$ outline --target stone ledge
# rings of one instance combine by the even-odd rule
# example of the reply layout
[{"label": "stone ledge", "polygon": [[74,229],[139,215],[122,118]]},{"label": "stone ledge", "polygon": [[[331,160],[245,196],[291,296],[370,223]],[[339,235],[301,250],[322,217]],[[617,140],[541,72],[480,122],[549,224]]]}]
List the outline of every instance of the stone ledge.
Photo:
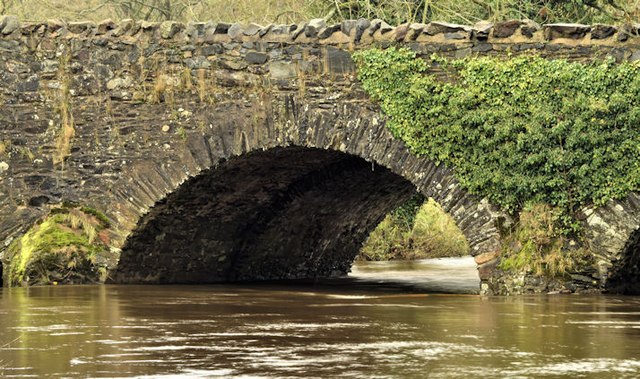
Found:
[{"label": "stone ledge", "polygon": [[530,20],[513,20],[494,23],[487,21],[481,21],[472,26],[435,21],[426,24],[418,23],[406,23],[394,27],[381,20],[345,20],[340,23],[328,25],[323,19],[315,19],[297,24],[281,25],[270,24],[265,26],[254,24],[199,22],[184,23],[172,21],[157,22],[137,21],[128,19],[117,22],[106,20],[98,23],[90,22],[67,22],[63,20],[49,20],[41,22],[20,22],[16,16],[5,15],[0,17],[0,38],[13,39],[25,36],[36,36],[44,38],[80,38],[109,37],[124,39],[145,39],[184,42],[188,41],[215,42],[263,42],[337,44],[369,44],[377,42],[397,42],[456,43],[474,41],[500,43],[517,43],[530,42],[582,44],[640,45],[640,24],[614,25],[550,24],[540,25]]}]

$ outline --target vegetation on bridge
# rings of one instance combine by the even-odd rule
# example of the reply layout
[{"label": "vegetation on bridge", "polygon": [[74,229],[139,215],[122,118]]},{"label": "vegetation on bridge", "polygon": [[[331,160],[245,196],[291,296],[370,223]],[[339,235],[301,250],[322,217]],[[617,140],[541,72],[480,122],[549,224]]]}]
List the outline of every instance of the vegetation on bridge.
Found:
[{"label": "vegetation on bridge", "polygon": [[10,245],[7,251],[9,264],[7,281],[8,285],[67,283],[80,283],[103,282],[106,278],[107,272],[106,268],[109,254],[110,224],[107,218],[101,212],[89,207],[65,206],[54,208],[50,215],[35,225],[25,234]]},{"label": "vegetation on bridge", "polygon": [[[373,49],[355,54],[363,86],[389,117],[388,126],[396,137],[402,139],[413,152],[454,168],[460,183],[472,193],[485,196],[511,214],[519,214],[523,209],[532,210],[539,204],[551,206],[546,212],[554,219],[554,238],[577,234],[580,229],[580,210],[587,205],[600,205],[611,199],[619,199],[640,187],[640,67],[638,63],[616,64],[612,59],[587,64],[529,56],[513,57],[507,60],[489,57],[452,60],[432,56],[430,61],[417,58],[415,53],[408,50],[391,48],[386,50]],[[511,264],[521,268],[516,259]],[[549,249],[556,251],[564,244]]]}]

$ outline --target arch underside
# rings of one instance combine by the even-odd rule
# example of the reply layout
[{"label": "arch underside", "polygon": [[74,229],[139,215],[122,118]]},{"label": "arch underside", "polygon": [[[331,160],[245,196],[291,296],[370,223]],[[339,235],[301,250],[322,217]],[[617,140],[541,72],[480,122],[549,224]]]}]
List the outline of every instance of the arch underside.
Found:
[{"label": "arch underside", "polygon": [[640,294],[640,194],[636,192],[631,192],[624,198],[610,201],[599,207],[585,212],[588,227],[585,231],[590,250],[594,252],[595,260],[604,289],[609,293]]},{"label": "arch underside", "polygon": [[631,234],[620,260],[614,263],[611,271],[611,275],[606,284],[608,292],[632,295],[640,295],[640,229],[637,230]]},{"label": "arch underside", "polygon": [[227,160],[187,181],[174,192],[154,206],[143,218],[124,246],[117,270],[112,275],[113,281],[123,283],[211,283],[233,281],[313,278],[340,275],[348,271],[364,240],[385,214],[416,193],[416,189],[410,182],[387,169],[354,156],[335,151],[296,147],[288,147],[253,152]]}]

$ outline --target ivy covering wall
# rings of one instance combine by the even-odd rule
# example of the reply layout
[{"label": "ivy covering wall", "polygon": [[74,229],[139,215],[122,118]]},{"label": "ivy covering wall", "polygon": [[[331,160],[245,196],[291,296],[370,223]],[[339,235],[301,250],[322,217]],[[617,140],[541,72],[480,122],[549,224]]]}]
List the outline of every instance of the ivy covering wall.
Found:
[{"label": "ivy covering wall", "polygon": [[435,56],[425,60],[409,50],[391,48],[384,50],[372,49],[354,54],[363,87],[389,117],[388,126],[396,138],[403,140],[415,154],[424,156],[454,168],[460,183],[470,192],[487,198],[511,214],[517,214],[526,207],[535,204],[548,204],[553,208],[564,233],[579,230],[578,211],[585,205],[600,205],[612,198],[621,198],[640,187],[640,64],[627,62],[618,64],[613,59],[584,63],[545,59],[538,56],[520,56],[503,59],[491,57],[451,60]]}]

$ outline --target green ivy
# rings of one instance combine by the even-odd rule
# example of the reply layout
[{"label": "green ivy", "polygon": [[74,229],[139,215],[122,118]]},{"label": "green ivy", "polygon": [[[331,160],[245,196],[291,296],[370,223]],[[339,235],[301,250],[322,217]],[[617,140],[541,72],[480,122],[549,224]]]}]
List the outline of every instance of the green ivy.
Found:
[{"label": "green ivy", "polygon": [[589,204],[600,205],[610,199],[621,198],[640,187],[640,65],[636,63],[615,63],[613,59],[583,63],[547,59],[537,56],[521,56],[504,59],[487,57],[452,60],[434,56],[427,60],[419,58],[411,50],[390,48],[385,50],[372,49],[354,54],[363,87],[389,117],[388,126],[395,137],[402,139],[414,153],[454,168],[458,180],[469,192],[487,197],[510,213],[516,214],[527,204],[546,203],[560,210],[559,220],[567,232],[578,227],[574,217],[578,209]]}]

